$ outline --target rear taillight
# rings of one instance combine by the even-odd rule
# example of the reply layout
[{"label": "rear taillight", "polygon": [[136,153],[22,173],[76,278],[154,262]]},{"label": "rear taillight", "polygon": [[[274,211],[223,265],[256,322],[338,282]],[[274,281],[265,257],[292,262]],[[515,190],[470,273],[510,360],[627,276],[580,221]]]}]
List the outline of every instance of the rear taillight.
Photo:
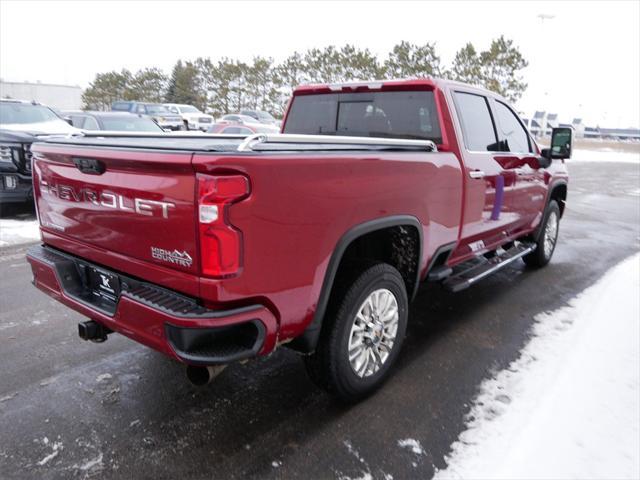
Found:
[{"label": "rear taillight", "polygon": [[198,214],[201,264],[202,274],[206,276],[219,278],[231,276],[238,273],[242,265],[242,233],[230,224],[228,217],[228,209],[230,205],[246,197],[250,191],[249,179],[242,175],[213,175],[197,174],[198,190]]}]

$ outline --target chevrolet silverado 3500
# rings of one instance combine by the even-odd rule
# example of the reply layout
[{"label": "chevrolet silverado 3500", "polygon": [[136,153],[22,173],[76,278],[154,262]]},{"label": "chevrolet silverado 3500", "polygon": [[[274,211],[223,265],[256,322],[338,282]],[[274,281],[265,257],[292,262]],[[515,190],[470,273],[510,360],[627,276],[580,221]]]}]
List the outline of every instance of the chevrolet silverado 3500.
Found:
[{"label": "chevrolet silverado 3500", "polygon": [[94,133],[37,143],[33,148],[34,191],[43,242],[28,251],[36,287],[91,319],[78,325],[82,339],[102,341],[116,331],[186,364],[192,381],[204,383],[215,366],[270,353],[283,344],[302,352],[311,378],[343,400],[358,400],[382,384],[399,353],[408,322],[408,307],[422,281],[442,282],[443,287],[457,292],[520,258],[533,268],[549,263],[557,241],[559,222],[565,207],[568,177],[564,161],[571,153],[571,131],[554,129],[551,148],[541,151],[513,109],[503,98],[486,90],[441,80],[426,79],[353,84],[300,86],[294,93],[280,134],[258,134],[248,137]]}]

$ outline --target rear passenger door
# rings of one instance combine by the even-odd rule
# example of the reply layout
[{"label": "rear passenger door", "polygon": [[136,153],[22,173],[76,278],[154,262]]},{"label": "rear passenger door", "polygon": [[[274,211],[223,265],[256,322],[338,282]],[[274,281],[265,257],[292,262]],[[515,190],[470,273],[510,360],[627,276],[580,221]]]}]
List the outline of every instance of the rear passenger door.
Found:
[{"label": "rear passenger door", "polygon": [[532,140],[517,115],[508,105],[497,99],[492,99],[490,103],[494,113],[499,141],[504,152],[493,157],[505,170],[515,174],[515,181],[512,194],[508,197],[511,203],[507,208],[520,214],[520,221],[515,227],[514,234],[529,229],[533,223],[539,222],[544,206],[546,189],[544,179],[544,170],[537,167],[537,153]]},{"label": "rear passenger door", "polygon": [[461,233],[461,241],[453,256],[458,258],[470,256],[494,249],[506,240],[522,221],[520,213],[513,208],[516,179],[516,172],[510,165],[499,161],[502,155],[498,134],[489,98],[476,92],[452,91],[459,126],[462,132],[461,153],[465,169],[464,176],[465,188],[464,209]]}]

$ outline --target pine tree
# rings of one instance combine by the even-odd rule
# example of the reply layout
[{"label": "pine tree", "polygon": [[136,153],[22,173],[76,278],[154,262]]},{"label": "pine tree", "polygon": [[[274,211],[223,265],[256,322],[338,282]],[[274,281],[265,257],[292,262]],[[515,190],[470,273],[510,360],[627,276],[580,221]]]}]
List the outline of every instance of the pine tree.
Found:
[{"label": "pine tree", "polygon": [[83,93],[83,103],[85,109],[109,110],[112,102],[119,100],[132,100],[132,96],[131,85],[133,77],[130,71],[124,69],[120,72],[114,71],[96,74],[95,79]]},{"label": "pine tree", "polygon": [[435,44],[427,43],[421,46],[416,45],[403,41],[399,44],[395,45],[385,62],[385,74],[387,78],[441,76],[440,58],[436,53],[435,48]]},{"label": "pine tree", "polygon": [[132,80],[130,88],[131,95],[138,101],[152,102],[157,103],[162,102],[165,96],[167,87],[167,77],[162,71],[157,68],[146,68],[148,69],[139,70],[135,75]]},{"label": "pine tree", "polygon": [[191,62],[178,60],[173,70],[165,98],[168,103],[177,103],[193,105],[199,108],[203,108],[206,101],[206,96],[202,86],[198,68]]},{"label": "pine tree", "polygon": [[278,99],[278,84],[276,72],[274,68],[274,63],[272,58],[266,58],[258,56],[253,58],[252,66],[251,64],[246,72],[247,82],[247,94],[246,105],[258,110],[272,111]]},{"label": "pine tree", "polygon": [[362,50],[348,44],[341,48],[339,52],[342,69],[341,75],[343,80],[348,81],[360,80],[361,81],[367,81],[377,79],[381,77],[383,73],[383,69],[379,63],[377,58],[367,49]]},{"label": "pine tree", "polygon": [[471,43],[467,43],[464,47],[457,52],[453,61],[452,67],[448,72],[448,76],[454,80],[475,85],[483,85],[482,66],[480,57]]},{"label": "pine tree", "polygon": [[513,41],[505,39],[503,35],[497,39],[493,40],[489,49],[480,53],[480,58],[482,65],[482,75],[485,87],[503,96],[512,102],[516,101],[521,97],[527,86],[521,75],[518,75],[518,71],[526,67],[528,63],[524,58],[517,47],[513,47]]}]

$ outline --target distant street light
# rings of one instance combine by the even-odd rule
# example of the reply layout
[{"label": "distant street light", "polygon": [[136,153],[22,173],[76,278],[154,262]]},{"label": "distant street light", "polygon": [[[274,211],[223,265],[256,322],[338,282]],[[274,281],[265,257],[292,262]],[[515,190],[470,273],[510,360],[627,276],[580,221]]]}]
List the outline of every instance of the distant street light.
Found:
[{"label": "distant street light", "polygon": [[542,13],[542,14],[537,15],[538,19],[539,17],[544,24],[544,20],[550,20],[556,17],[555,16],[555,15],[550,14],[546,14]]}]

